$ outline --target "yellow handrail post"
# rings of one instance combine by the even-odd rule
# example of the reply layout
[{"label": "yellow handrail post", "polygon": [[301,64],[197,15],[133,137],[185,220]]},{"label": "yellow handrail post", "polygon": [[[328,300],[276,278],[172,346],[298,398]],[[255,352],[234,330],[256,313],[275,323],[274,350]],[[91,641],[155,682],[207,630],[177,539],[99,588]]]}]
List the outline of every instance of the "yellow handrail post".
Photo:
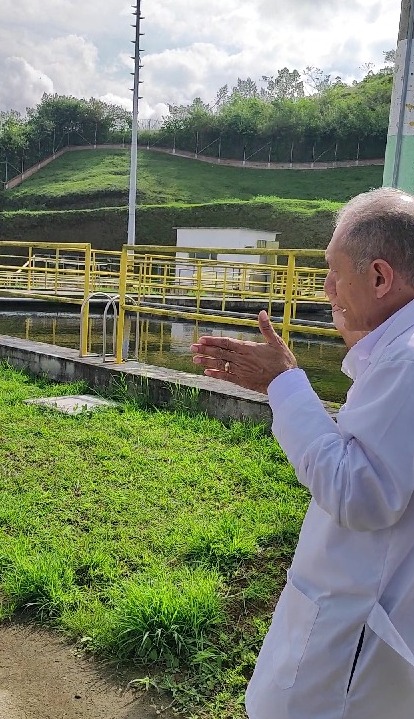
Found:
[{"label": "yellow handrail post", "polygon": [[120,264],[119,293],[119,305],[116,340],[116,363],[121,364],[123,360],[123,344],[125,321],[125,309],[126,289],[129,257],[129,253],[131,253],[131,249],[127,247],[123,247]]},{"label": "yellow handrail post", "polygon": [[198,315],[200,312],[201,295],[202,287],[202,268],[200,260],[197,260],[196,273],[196,311]]},{"label": "yellow handrail post", "polygon": [[267,274],[268,280],[268,285],[267,289],[268,293],[268,315],[270,318],[272,311],[273,294],[274,278],[274,273],[273,269],[269,268],[268,275]]},{"label": "yellow handrail post", "polygon": [[96,291],[97,287],[97,268],[96,255],[96,251],[92,249],[91,262],[91,283],[92,291]]},{"label": "yellow handrail post", "polygon": [[164,267],[163,277],[162,296],[162,301],[164,305],[166,302],[166,295],[168,280],[168,273],[169,267],[167,262],[165,262]]},{"label": "yellow handrail post", "polygon": [[28,249],[28,262],[27,283],[27,290],[31,292],[32,286],[32,270],[33,254],[33,250],[31,245]]},{"label": "yellow handrail post", "polygon": [[58,275],[59,255],[59,248],[57,248],[55,252],[55,273],[54,288],[55,294],[57,294],[58,288]]},{"label": "yellow handrail post", "polygon": [[[227,281],[227,271],[228,269],[226,265],[224,269],[224,274],[222,292],[222,300],[221,309],[224,313],[225,309],[226,301]],[[216,272],[216,279],[217,277],[217,270]]]},{"label": "yellow handrail post", "polygon": [[295,254],[292,252],[288,252],[288,262],[287,269],[286,286],[284,304],[283,324],[282,333],[282,338],[288,345],[289,339],[289,330],[291,322],[291,318],[293,302],[294,279],[295,275]]},{"label": "yellow handrail post", "polygon": [[84,287],[84,301],[85,303],[82,318],[82,341],[80,349],[80,356],[85,357],[88,353],[88,340],[89,332],[88,334],[89,322],[89,303],[88,299],[90,294],[91,268],[91,246],[90,244],[85,247],[85,264]]}]

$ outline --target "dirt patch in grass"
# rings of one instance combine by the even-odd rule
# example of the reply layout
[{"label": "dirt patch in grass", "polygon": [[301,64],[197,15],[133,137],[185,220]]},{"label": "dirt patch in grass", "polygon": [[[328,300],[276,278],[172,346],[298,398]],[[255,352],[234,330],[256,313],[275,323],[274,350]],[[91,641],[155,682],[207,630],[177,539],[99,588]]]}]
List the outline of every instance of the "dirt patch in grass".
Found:
[{"label": "dirt patch in grass", "polygon": [[[108,668],[101,667],[87,658],[74,646],[55,634],[36,627],[17,624],[0,626],[0,719],[101,719],[155,719],[163,703],[161,697],[134,693],[128,686],[128,677]],[[162,716],[169,719],[170,713],[162,711]],[[164,704],[169,702],[167,697]]]}]

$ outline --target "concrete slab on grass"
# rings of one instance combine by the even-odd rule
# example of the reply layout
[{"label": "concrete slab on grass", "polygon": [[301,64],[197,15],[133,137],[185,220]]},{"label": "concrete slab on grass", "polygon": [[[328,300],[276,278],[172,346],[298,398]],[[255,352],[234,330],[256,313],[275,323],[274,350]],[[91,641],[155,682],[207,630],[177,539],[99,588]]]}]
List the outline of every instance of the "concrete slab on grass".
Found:
[{"label": "concrete slab on grass", "polygon": [[91,395],[70,395],[66,396],[39,398],[26,400],[26,404],[34,404],[48,408],[53,409],[65,414],[76,415],[84,411],[92,411],[101,408],[118,406],[116,402],[101,399]]}]

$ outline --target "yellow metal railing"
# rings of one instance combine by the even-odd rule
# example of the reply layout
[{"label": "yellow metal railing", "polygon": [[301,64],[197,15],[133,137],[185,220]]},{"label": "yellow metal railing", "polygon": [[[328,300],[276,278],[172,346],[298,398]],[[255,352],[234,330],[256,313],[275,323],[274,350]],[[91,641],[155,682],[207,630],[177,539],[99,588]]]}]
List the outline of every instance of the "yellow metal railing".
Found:
[{"label": "yellow metal railing", "polygon": [[[118,325],[117,362],[122,360],[125,313],[129,312],[232,325],[241,324],[240,311],[243,312],[242,324],[248,326],[257,326],[257,318],[246,316],[246,308],[259,304],[271,314],[275,303],[283,304],[283,320],[275,325],[281,332],[284,340],[288,342],[291,331],[337,337],[337,330],[322,323],[308,324],[296,320],[297,307],[306,303],[328,303],[323,286],[328,271],[322,267],[308,266],[313,260],[320,264],[324,261],[324,252],[319,250],[287,250],[265,249],[267,264],[249,262],[249,256],[261,254],[259,249],[190,248],[186,247],[124,246],[122,253],[120,275],[120,310]],[[243,261],[219,260],[220,255],[243,255]],[[197,254],[214,256],[218,259],[198,259]],[[126,296],[134,296],[136,304],[132,305],[125,300]],[[220,309],[215,311],[207,309],[214,302]],[[234,310],[234,302],[239,303],[238,310]]]},{"label": "yellow metal railing", "polygon": [[[88,304],[88,300],[92,292],[103,289],[113,293],[118,293],[120,252],[110,252],[92,250],[90,243],[37,243],[0,241],[0,294],[24,297],[81,305]],[[81,355],[87,354],[87,344],[89,321],[89,310],[82,314],[81,343]]]},{"label": "yellow metal railing", "polygon": [[[0,289],[5,294],[13,294],[14,289],[32,294],[38,292],[43,297],[47,292],[57,296],[61,295],[63,302],[65,295],[70,294],[70,299],[76,301],[76,294],[83,295],[87,274],[89,275],[89,287],[92,292],[103,288],[117,293],[119,282],[119,266],[121,253],[92,250],[88,243],[48,243],[4,242],[0,243]],[[21,254],[15,254],[18,249]]]},{"label": "yellow metal railing", "polygon": [[[88,349],[89,303],[92,293],[114,298],[119,304],[117,336],[117,362],[123,359],[125,313],[135,313],[233,325],[257,326],[256,315],[258,305],[273,315],[275,307],[282,310],[283,318],[275,325],[287,342],[291,332],[336,336],[336,330],[321,323],[302,323],[296,319],[299,306],[328,302],[323,288],[327,272],[323,265],[325,252],[318,250],[285,250],[266,248],[241,249],[146,246],[125,246],[121,252],[93,250],[88,243],[50,243],[0,242],[0,293],[4,295],[24,296],[77,304],[82,307],[81,356],[86,355]],[[258,254],[263,262],[257,262]],[[201,259],[207,256],[216,259]]]}]

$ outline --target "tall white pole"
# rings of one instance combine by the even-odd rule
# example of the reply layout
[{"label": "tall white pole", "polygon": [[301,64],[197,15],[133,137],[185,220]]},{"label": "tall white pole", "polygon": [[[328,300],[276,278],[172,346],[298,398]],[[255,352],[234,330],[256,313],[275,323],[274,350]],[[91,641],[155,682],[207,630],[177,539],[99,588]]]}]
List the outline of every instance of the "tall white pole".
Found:
[{"label": "tall white pole", "polygon": [[137,4],[133,13],[136,17],[135,29],[136,31],[134,43],[134,70],[133,105],[132,128],[131,151],[129,197],[128,236],[127,245],[134,245],[136,237],[136,205],[137,183],[137,165],[138,143],[138,123],[139,93],[139,87],[140,83],[139,74],[141,66],[140,59],[140,37],[142,33],[140,31],[140,23],[142,19],[141,12],[141,0],[137,0]]}]

